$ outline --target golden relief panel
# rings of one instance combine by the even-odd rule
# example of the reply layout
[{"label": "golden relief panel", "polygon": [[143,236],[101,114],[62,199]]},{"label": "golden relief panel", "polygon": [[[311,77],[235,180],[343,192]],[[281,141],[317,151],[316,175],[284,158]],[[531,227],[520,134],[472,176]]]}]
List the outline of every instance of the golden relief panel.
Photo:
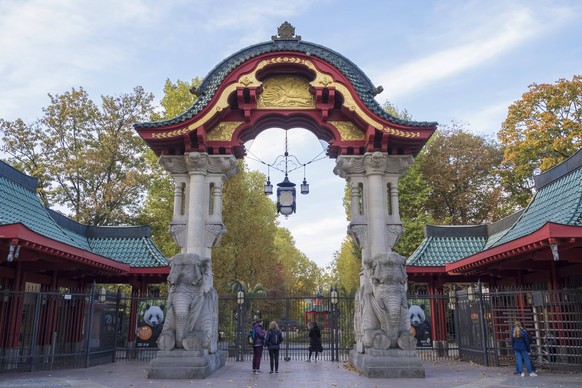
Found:
[{"label": "golden relief panel", "polygon": [[212,141],[231,141],[234,131],[244,122],[221,122],[209,132],[207,136],[207,140]]},{"label": "golden relief panel", "polygon": [[365,134],[355,125],[351,122],[347,121],[330,121],[330,124],[336,128],[340,134],[341,140],[346,141],[350,141],[365,140]]},{"label": "golden relief panel", "polygon": [[315,99],[313,95],[309,90],[310,85],[308,80],[304,77],[292,75],[277,75],[265,79],[262,84],[263,92],[258,96],[257,103],[257,109],[313,109],[315,106]]}]

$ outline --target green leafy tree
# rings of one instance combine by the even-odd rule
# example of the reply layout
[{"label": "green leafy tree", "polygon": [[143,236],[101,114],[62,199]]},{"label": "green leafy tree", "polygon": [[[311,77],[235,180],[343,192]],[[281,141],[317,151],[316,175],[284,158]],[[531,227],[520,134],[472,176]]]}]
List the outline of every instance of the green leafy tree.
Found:
[{"label": "green leafy tree", "polygon": [[44,109],[43,117],[27,126],[21,119],[14,122],[0,121],[4,144],[3,151],[10,156],[8,161],[21,170],[39,178],[39,195],[47,206],[60,206],[68,209],[72,218],[79,222],[91,225],[114,225],[130,223],[141,205],[149,173],[144,157],[146,146],[132,128],[134,122],[148,120],[151,116],[153,95],[144,91],[142,87],[136,87],[131,93],[118,96],[101,96],[100,106],[94,103],[83,88],[71,90],[59,95],[49,95],[50,105]]},{"label": "green leafy tree", "polygon": [[509,107],[507,116],[498,135],[499,140],[504,149],[504,158],[501,170],[502,184],[511,195],[508,199],[515,205],[519,207],[525,207],[531,198],[533,185],[532,177],[536,168],[547,170],[556,165],[575,153],[582,145],[582,75],[575,75],[571,80],[561,79],[553,84],[533,84],[529,86],[529,90],[523,94],[521,98]]},{"label": "green leafy tree", "polygon": [[235,279],[228,280],[228,286],[231,292],[235,294],[240,290],[244,292],[246,296],[267,296],[267,291],[261,283],[257,283],[253,286],[249,283],[244,281]]},{"label": "green leafy tree", "polygon": [[312,294],[320,283],[321,269],[295,246],[295,242],[289,230],[278,226],[275,238],[276,255],[276,259],[279,265],[279,271],[277,281],[273,294],[281,293],[284,291],[294,294]]},{"label": "green leafy tree", "polygon": [[361,251],[354,243],[352,239],[346,236],[346,237],[342,243],[340,250],[335,252],[332,262],[329,267],[329,271],[331,274],[330,286],[335,286],[339,289],[344,290],[344,294],[349,295],[353,294],[360,287],[360,273],[362,265],[361,260]]},{"label": "green leafy tree", "polygon": [[420,154],[416,162],[428,189],[428,197],[423,210],[432,217],[435,222],[445,224],[475,224],[495,221],[501,216],[508,215],[500,211],[498,204],[502,202],[503,194],[499,184],[496,172],[502,159],[502,152],[497,144],[483,137],[466,132],[460,124],[454,123],[450,126],[443,126],[433,137]]},{"label": "green leafy tree", "polygon": [[223,236],[219,245],[213,249],[213,269],[215,276],[215,286],[219,292],[224,292],[228,287],[227,282],[231,279],[239,279],[253,283],[261,283],[268,289],[274,288],[276,279],[271,275],[277,271],[276,264],[274,237],[277,231],[275,204],[263,193],[264,175],[254,171],[249,171],[243,161],[238,161],[240,172],[225,183],[223,190],[223,221],[226,227],[227,233]]}]

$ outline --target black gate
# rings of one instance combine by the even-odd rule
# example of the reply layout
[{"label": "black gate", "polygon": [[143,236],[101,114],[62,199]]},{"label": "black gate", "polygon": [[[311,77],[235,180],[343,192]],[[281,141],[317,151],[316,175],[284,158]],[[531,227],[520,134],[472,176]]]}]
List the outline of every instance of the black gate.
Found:
[{"label": "black gate", "polygon": [[334,361],[345,360],[355,341],[353,326],[354,299],[350,297],[340,297],[332,299],[328,296],[306,296],[267,297],[257,296],[237,299],[236,296],[220,298],[219,315],[219,348],[227,352],[228,358],[234,361],[244,361],[252,359],[252,346],[247,341],[248,332],[256,320],[262,320],[266,329],[271,321],[276,321],[283,334],[283,342],[281,346],[280,354],[283,360],[302,360],[307,358],[309,345],[308,326],[310,322],[316,321],[321,330],[324,351],[319,355],[320,359]]},{"label": "black gate", "polygon": [[0,301],[0,371],[30,371],[48,369],[82,368],[115,361],[116,338],[119,333],[117,326],[120,309],[117,298],[113,295],[108,295],[93,288],[90,292],[39,292],[35,291],[15,292],[5,289],[1,292]]},{"label": "black gate", "polygon": [[582,290],[560,290],[560,291],[516,289],[487,289],[478,287],[455,292],[451,305],[455,312],[455,330],[461,359],[489,366],[513,366],[515,358],[511,342],[511,331],[517,319],[521,322],[531,338],[531,353],[530,357],[536,366],[553,370],[580,371],[582,363]]}]

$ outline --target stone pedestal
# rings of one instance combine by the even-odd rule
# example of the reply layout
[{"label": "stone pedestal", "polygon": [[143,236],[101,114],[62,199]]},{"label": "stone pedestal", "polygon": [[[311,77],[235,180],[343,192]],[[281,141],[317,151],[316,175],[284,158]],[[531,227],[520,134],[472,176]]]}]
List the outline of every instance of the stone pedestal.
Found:
[{"label": "stone pedestal", "polygon": [[360,353],[355,350],[351,350],[349,356],[350,365],[358,370],[367,377],[372,378],[425,378],[425,371],[422,362],[416,355],[416,351],[406,351],[398,349],[381,350],[367,349],[365,354]]},{"label": "stone pedestal", "polygon": [[210,375],[215,371],[225,365],[226,353],[220,352],[209,354],[207,350],[193,351],[180,350],[176,349],[171,351],[158,351],[155,359],[151,360],[147,372],[147,378],[152,379],[203,379]]}]

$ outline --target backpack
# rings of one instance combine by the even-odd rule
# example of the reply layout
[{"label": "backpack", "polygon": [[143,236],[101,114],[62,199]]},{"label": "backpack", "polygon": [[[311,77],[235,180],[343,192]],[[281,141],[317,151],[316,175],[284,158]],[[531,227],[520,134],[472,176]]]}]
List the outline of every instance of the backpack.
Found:
[{"label": "backpack", "polygon": [[248,343],[252,345],[255,343],[255,332],[254,327],[250,329],[249,333],[247,339],[248,337]]},{"label": "backpack", "polygon": [[281,342],[279,338],[280,334],[278,331],[274,330],[272,331],[271,331],[269,339],[269,345],[277,345]]}]

